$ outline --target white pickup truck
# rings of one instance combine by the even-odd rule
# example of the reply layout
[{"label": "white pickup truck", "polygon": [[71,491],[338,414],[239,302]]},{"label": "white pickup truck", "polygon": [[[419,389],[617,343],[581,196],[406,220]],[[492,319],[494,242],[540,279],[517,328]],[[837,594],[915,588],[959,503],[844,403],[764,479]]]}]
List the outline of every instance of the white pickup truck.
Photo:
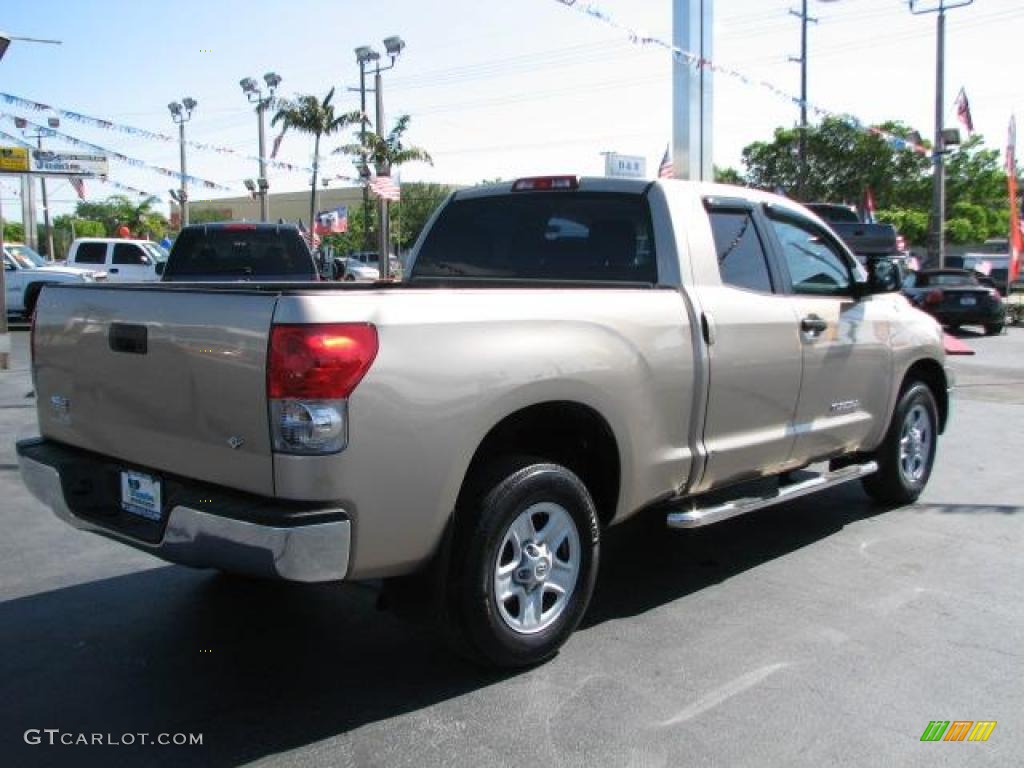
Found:
[{"label": "white pickup truck", "polygon": [[927,483],[950,406],[939,325],[896,293],[899,277],[889,260],[864,268],[821,220],[788,199],[740,188],[686,182],[564,178],[536,178],[455,192],[437,212],[415,247],[406,281],[396,284],[180,284],[46,288],[39,302],[33,339],[40,436],[17,444],[21,473],[27,488],[71,525],[110,537],[176,563],[302,581],[385,579],[400,594],[417,596],[475,658],[503,667],[532,664],[554,655],[583,617],[597,577],[600,543],[608,527],[643,511],[662,516],[672,530],[706,525],[844,482],[861,480],[869,495],[888,503],[912,502]]},{"label": "white pickup truck", "polygon": [[76,238],[70,245],[66,261],[67,265],[102,270],[106,272],[108,282],[143,282],[160,280],[160,273],[157,265],[166,260],[168,254],[154,242],[146,240],[115,238],[89,238]]},{"label": "white pickup truck", "polygon": [[51,263],[28,246],[20,243],[5,243],[3,250],[5,307],[7,313],[27,317],[32,315],[36,301],[44,285],[63,283],[79,283],[105,279],[106,275],[102,270],[97,270]]}]

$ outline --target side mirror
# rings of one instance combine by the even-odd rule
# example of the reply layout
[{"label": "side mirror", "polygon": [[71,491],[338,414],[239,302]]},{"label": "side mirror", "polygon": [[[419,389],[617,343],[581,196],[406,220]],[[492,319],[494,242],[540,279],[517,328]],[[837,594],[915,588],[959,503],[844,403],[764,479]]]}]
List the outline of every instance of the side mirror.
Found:
[{"label": "side mirror", "polygon": [[868,278],[867,293],[872,294],[895,292],[900,289],[902,278],[899,268],[893,260],[888,258],[869,259],[867,264]]},{"label": "side mirror", "polygon": [[158,261],[155,265],[155,272],[157,276],[162,276],[165,270],[166,262],[162,261]]}]

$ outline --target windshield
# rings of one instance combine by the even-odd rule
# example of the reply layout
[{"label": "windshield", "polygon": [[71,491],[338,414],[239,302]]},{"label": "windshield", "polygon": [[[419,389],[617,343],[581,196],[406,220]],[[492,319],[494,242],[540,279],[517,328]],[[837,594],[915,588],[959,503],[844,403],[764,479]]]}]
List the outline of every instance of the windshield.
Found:
[{"label": "windshield", "polygon": [[933,286],[971,286],[979,284],[976,278],[972,275],[965,273],[948,273],[944,274],[937,274],[928,276],[926,284]]},{"label": "windshield", "polygon": [[10,245],[6,247],[8,252],[21,268],[28,269],[45,266],[47,262],[45,258],[26,245]]},{"label": "windshield", "polygon": [[155,243],[148,242],[146,243],[140,243],[141,246],[146,253],[157,262],[162,262],[167,260],[168,254],[167,250]]}]

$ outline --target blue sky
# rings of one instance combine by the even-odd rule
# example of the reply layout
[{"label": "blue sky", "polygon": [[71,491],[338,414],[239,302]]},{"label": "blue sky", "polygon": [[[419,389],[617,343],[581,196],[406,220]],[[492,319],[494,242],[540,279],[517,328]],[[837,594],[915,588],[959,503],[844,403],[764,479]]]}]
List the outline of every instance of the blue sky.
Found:
[{"label": "blue sky", "polygon": [[[645,156],[653,172],[671,134],[671,63],[663,51],[631,45],[622,33],[550,0],[381,0],[357,3],[341,0],[139,2],[124,0],[5,0],[1,25],[9,34],[62,39],[61,47],[13,43],[0,65],[0,91],[165,133],[175,130],[165,104],[189,95],[200,103],[188,130],[190,138],[256,154],[256,120],[238,85],[239,79],[273,70],[283,76],[282,95],[356,86],[359,80],[352,49],[398,33],[409,45],[396,68],[385,75],[386,111],[390,117],[407,112],[413,117],[409,138],[434,154],[435,166],[411,165],[403,170],[403,179],[472,183],[481,179],[553,172],[600,173],[605,149]],[[900,0],[810,0],[811,12],[820,19],[810,35],[810,99],[828,109],[853,113],[867,122],[898,118],[931,135],[934,79],[934,16],[914,17]],[[956,124],[952,101],[961,84],[967,89],[977,127],[992,147],[1004,146],[1008,118],[1015,109],[1024,121],[1024,72],[1019,55],[1024,34],[1024,5],[1018,0],[977,0],[971,7],[949,12],[947,30],[947,124]],[[717,0],[713,59],[797,93],[800,69],[786,59],[799,51],[799,22],[786,12],[796,0]],[[717,164],[738,166],[741,147],[797,120],[797,108],[769,93],[718,76],[715,81],[715,158]],[[163,167],[178,168],[177,147],[65,122],[65,132]],[[671,0],[594,0],[621,23],[671,39]],[[242,179],[256,175],[252,162],[190,150],[189,172],[242,191]],[[174,180],[112,163],[111,177],[165,197]],[[289,134],[279,157],[308,166],[312,142]],[[270,180],[274,191],[301,189],[308,183],[306,174],[273,171]],[[53,183],[54,211],[70,210],[73,196],[66,182]],[[348,162],[336,157],[328,160],[330,173],[350,173]],[[113,190],[90,181],[89,195],[100,198]],[[344,91],[342,107],[356,108],[359,96]],[[7,208],[14,184],[4,183]],[[0,103],[4,112],[32,115]]]}]

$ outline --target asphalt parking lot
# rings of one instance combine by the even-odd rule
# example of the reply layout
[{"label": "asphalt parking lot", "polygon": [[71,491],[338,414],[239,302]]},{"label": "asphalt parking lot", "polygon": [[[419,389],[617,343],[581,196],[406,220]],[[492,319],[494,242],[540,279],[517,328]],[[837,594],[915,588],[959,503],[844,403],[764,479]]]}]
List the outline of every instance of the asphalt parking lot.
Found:
[{"label": "asphalt parking lot", "polygon": [[[26,493],[16,473],[13,438],[33,433],[24,332],[14,332],[14,370],[0,374],[0,705],[0,764],[15,766],[48,765],[507,766],[1020,765],[1024,760],[1024,556],[1024,498],[1019,474],[1024,459],[1024,328],[998,338],[961,335],[979,354],[954,361],[960,385],[931,484],[918,505],[879,510],[853,485],[698,531],[672,533],[650,518],[628,524],[607,537],[597,595],[584,625],[553,662],[512,676],[482,672],[454,657],[437,640],[376,609],[374,591],[364,586],[298,586],[242,581],[168,565],[109,541],[68,529]],[[202,746],[67,746],[25,743],[27,729],[56,729],[70,734],[201,733]],[[985,743],[920,742],[931,720],[991,720],[999,723]]]}]

